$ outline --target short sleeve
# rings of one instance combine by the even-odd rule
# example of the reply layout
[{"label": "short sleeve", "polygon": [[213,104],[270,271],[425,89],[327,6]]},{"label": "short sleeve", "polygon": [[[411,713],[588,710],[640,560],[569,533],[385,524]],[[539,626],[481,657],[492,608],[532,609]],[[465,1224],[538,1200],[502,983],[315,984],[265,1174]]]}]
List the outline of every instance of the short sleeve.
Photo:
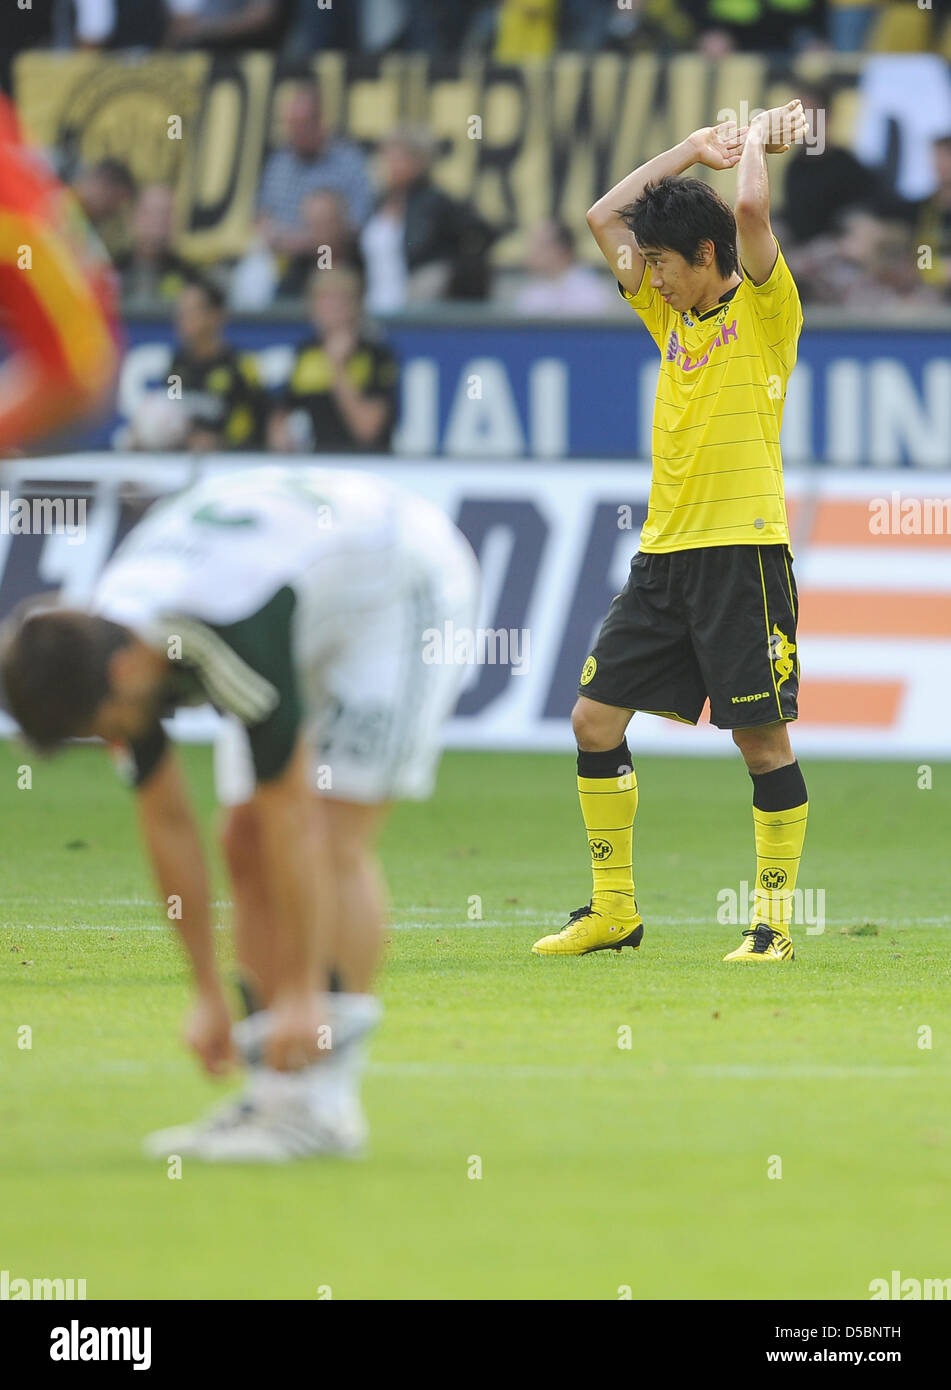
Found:
[{"label": "short sleeve", "polygon": [[777,241],[777,253],[775,262],[767,279],[758,285],[753,282],[745,268],[741,266],[745,284],[751,292],[749,300],[753,310],[761,320],[775,319],[781,314],[791,325],[797,318],[801,326],[802,319],[801,306],[797,287]]},{"label": "short sleeve", "polygon": [[777,241],[777,256],[769,277],[758,286],[751,280],[746,270],[742,268],[747,303],[759,322],[762,338],[768,348],[773,349],[790,369],[795,360],[797,343],[803,322],[801,303],[797,287]]},{"label": "short sleeve", "polygon": [[676,325],[677,317],[676,313],[650,284],[650,268],[645,264],[640,284],[637,292],[633,294],[618,281],[619,292],[625,300],[639,316],[661,352],[665,350],[667,340],[670,332]]}]

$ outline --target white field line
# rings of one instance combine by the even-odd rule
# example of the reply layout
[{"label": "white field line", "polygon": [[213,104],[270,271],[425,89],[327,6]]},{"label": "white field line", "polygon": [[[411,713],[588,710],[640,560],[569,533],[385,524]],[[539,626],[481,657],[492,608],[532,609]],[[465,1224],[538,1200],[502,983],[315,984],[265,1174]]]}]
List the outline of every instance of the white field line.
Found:
[{"label": "white field line", "polygon": [[[525,924],[543,929],[564,924],[565,914],[538,913],[528,908],[515,908],[504,918],[486,918],[481,920],[421,921],[415,918],[438,917],[446,911],[444,907],[410,904],[403,909],[404,919],[388,923],[385,930],[454,930],[486,928],[511,928],[522,924],[511,919],[523,919]],[[121,907],[140,908],[158,921],[130,926],[83,923],[68,926],[61,923],[31,923],[0,921],[0,929],[13,928],[20,930],[80,930],[118,932],[166,930],[167,926],[161,920],[162,905],[152,898],[99,898],[96,904],[98,908]],[[693,917],[651,914],[646,919],[646,928],[657,927],[704,926],[714,930],[721,925],[734,932],[739,924],[717,923],[715,910],[709,916]],[[883,928],[918,926],[951,926],[951,915],[937,917],[873,918],[874,923]],[[57,903],[89,909],[89,899],[62,896],[50,898],[44,895],[43,904]],[[37,903],[37,897],[4,895],[0,896],[0,910],[6,906]],[[826,917],[826,928],[833,929],[844,926],[854,926],[864,919],[852,916],[840,918]],[[214,899],[210,906],[216,910],[230,910],[233,905],[230,900]]]},{"label": "white field line", "polygon": [[[28,923],[0,920],[0,930],[65,932],[74,931],[104,932],[111,934],[164,931],[170,931],[174,925],[160,920],[130,926],[105,923]],[[424,930],[429,931],[440,930],[447,931],[496,928],[513,930],[529,923],[520,923],[507,919],[490,918],[477,921],[439,921],[433,922],[410,920],[396,921],[386,924],[385,931]],[[712,935],[721,926],[735,934],[740,924],[720,924],[708,917],[654,917],[647,920],[646,928],[708,927]],[[892,919],[877,917],[874,924],[883,930],[927,926],[951,927],[951,916]],[[836,933],[839,927],[860,925],[855,917],[826,919],[826,932],[807,934],[813,937]],[[542,915],[527,914],[535,927],[540,931],[563,926],[563,916],[546,918]],[[133,904],[152,911],[158,916],[160,909],[153,903]],[[216,930],[229,930],[227,923],[217,923]],[[798,941],[808,933],[800,931],[793,936]],[[230,908],[230,904],[214,903],[215,908]],[[441,909],[426,909],[435,912]]]},{"label": "white field line", "polygon": [[515,1080],[576,1079],[620,1080],[627,1086],[633,1079],[658,1079],[674,1075],[711,1079],[738,1080],[770,1080],[791,1079],[868,1080],[903,1079],[924,1076],[951,1076],[947,1069],[936,1071],[930,1068],[903,1066],[796,1064],[757,1065],[741,1064],[692,1065],[678,1066],[665,1064],[654,1069],[650,1067],[628,1072],[620,1066],[574,1065],[470,1064],[450,1062],[370,1062],[368,1069],[370,1074],[388,1077],[477,1077]]},{"label": "white field line", "polygon": [[[805,1079],[839,1080],[907,1080],[915,1078],[950,1078],[949,1070],[897,1065],[781,1064],[752,1065],[748,1064],[676,1065],[626,1069],[621,1063],[610,1067],[593,1064],[558,1065],[502,1063],[412,1062],[371,1062],[367,1065],[369,1075],[390,1079],[479,1079],[504,1081],[593,1080],[617,1081],[628,1087],[633,1081],[683,1077],[709,1080],[762,1081]],[[191,1061],[183,1057],[181,1061],[161,1060],[116,1059],[99,1062],[92,1070],[104,1075],[137,1075],[191,1070]]]}]

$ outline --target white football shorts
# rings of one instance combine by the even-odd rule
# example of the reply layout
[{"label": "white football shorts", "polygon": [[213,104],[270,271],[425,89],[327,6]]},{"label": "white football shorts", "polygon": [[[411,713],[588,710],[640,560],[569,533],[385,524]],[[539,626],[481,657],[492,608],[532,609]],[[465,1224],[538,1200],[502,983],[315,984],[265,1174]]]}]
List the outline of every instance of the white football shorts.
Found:
[{"label": "white football shorts", "polygon": [[[442,728],[456,705],[467,667],[452,660],[452,641],[442,641],[444,635],[475,628],[480,577],[475,556],[462,534],[427,502],[409,510],[403,524],[403,540],[387,576],[386,591],[373,606],[344,616],[330,650],[299,671],[299,691],[304,708],[303,731],[313,750],[312,786],[322,796],[370,805],[398,799],[425,800],[432,794],[442,748]],[[250,801],[256,785],[246,727],[232,715],[224,716],[215,747],[215,778],[218,801],[226,807]]]}]

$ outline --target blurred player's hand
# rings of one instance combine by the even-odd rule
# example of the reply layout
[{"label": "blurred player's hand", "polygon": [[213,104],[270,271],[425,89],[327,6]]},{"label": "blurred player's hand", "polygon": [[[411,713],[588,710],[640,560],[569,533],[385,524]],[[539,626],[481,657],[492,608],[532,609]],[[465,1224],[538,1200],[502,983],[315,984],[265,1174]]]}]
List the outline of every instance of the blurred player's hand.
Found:
[{"label": "blurred player's hand", "polygon": [[237,1061],[231,1033],[232,1021],[227,1002],[222,993],[203,993],[199,997],[185,1025],[185,1038],[188,1045],[198,1058],[205,1070],[212,1075],[223,1075],[230,1071]]},{"label": "blurred player's hand", "polygon": [[766,154],[778,154],[787,152],[793,143],[802,143],[807,130],[807,121],[801,100],[795,98],[783,106],[777,107],[761,113],[752,120],[751,127],[757,126],[767,135]]},{"label": "blurred player's hand", "polygon": [[688,138],[688,142],[692,145],[697,162],[716,170],[724,170],[732,168],[739,162],[746,133],[746,127],[741,128],[734,122],[727,122],[716,126],[701,128],[693,132]]},{"label": "blurred player's hand", "polygon": [[317,996],[311,992],[305,995],[288,995],[276,997],[271,1005],[271,1026],[266,1051],[266,1063],[277,1071],[297,1070],[314,1062],[319,1056],[320,1027],[326,1022]]}]

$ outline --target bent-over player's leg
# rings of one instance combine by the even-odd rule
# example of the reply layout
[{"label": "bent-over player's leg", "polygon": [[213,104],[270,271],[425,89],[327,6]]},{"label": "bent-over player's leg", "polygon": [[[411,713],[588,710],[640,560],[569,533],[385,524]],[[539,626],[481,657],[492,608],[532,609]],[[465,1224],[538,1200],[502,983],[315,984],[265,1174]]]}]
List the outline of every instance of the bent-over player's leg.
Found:
[{"label": "bent-over player's leg", "polygon": [[375,848],[376,840],[389,809],[388,805],[369,805],[333,799],[325,803],[327,829],[336,882],[336,920],[333,955],[335,971],[344,992],[369,995],[380,962],[383,946],[383,931],[387,905],[385,883]]},{"label": "bent-over player's leg", "polygon": [[229,807],[224,813],[219,834],[221,847],[231,883],[233,908],[232,919],[236,955],[239,965],[242,991],[247,1012],[253,1012],[255,1007],[268,1007],[275,989],[273,944],[277,938],[277,927],[272,899],[267,887],[256,813],[250,802]]}]

